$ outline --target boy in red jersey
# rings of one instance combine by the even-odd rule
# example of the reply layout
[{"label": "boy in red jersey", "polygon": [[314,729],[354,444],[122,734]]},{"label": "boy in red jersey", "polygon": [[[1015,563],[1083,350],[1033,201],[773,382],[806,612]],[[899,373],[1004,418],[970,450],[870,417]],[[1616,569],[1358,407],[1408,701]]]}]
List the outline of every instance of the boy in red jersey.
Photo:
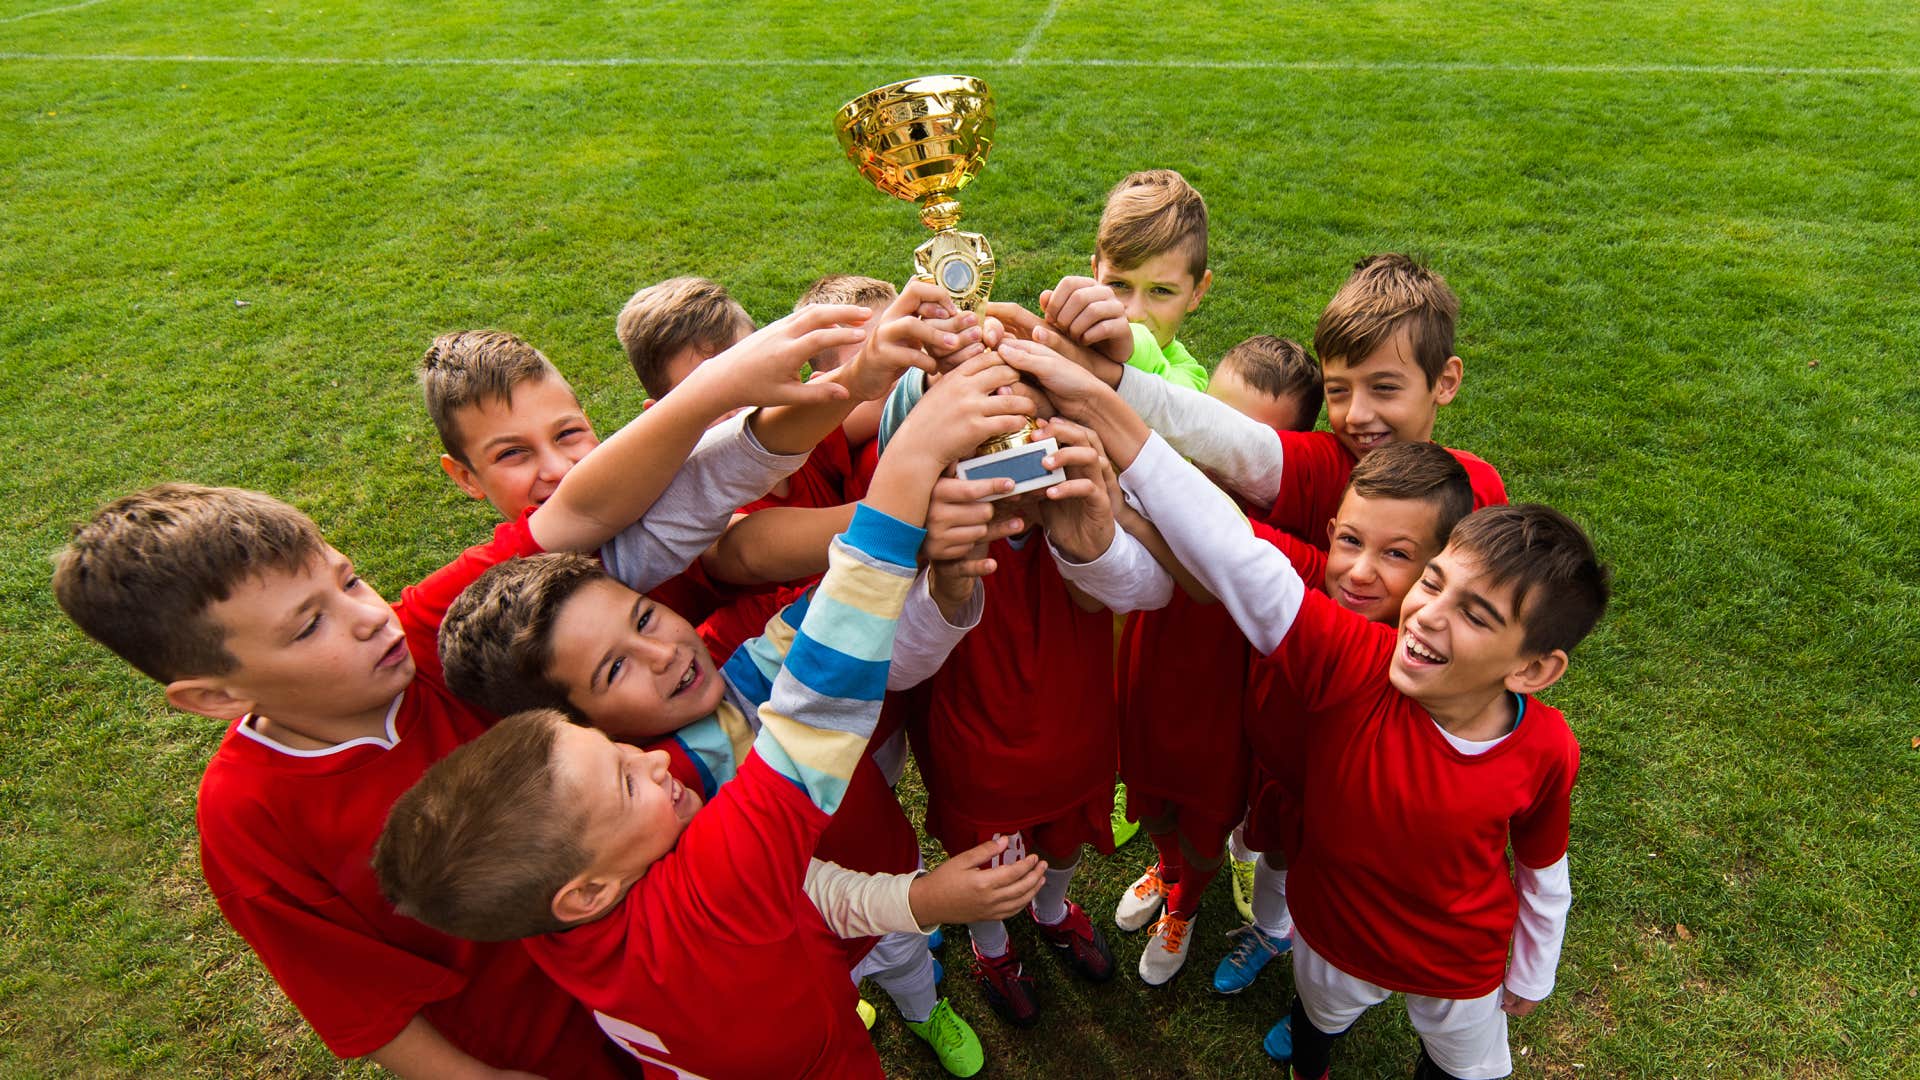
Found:
[{"label": "boy in red jersey", "polygon": [[1566,858],[1578,746],[1563,716],[1533,697],[1564,675],[1569,654],[1605,611],[1609,577],[1582,531],[1560,513],[1538,505],[1487,508],[1464,519],[1403,602],[1397,629],[1373,622],[1306,588],[1286,556],[1250,532],[1239,509],[1106,388],[1053,357],[1045,381],[1052,395],[1096,428],[1128,494],[1153,521],[1176,556],[1225,606],[1314,728],[1305,772],[1303,842],[1289,882],[1296,923],[1294,1007],[1289,1052],[1295,1077],[1324,1077],[1332,1040],[1367,1008],[1399,990],[1424,1047],[1418,1075],[1488,1080],[1511,1073],[1505,1017],[1527,1014],[1551,989],[1570,900]]},{"label": "boy in red jersey", "polygon": [[[401,907],[453,933],[481,939],[538,936],[527,944],[544,968],[595,1010],[604,1028],[639,1059],[702,1075],[879,1075],[879,1064],[855,1014],[843,960],[799,887],[813,848],[850,791],[885,688],[897,617],[912,586],[930,490],[940,471],[974,445],[1017,423],[1007,400],[984,393],[984,380],[959,378],[947,390],[957,409],[934,408],[883,460],[872,491],[834,547],[833,565],[817,590],[730,662],[726,677],[610,670],[624,655],[598,668],[704,704],[720,690],[718,730],[745,733],[754,746],[707,812],[693,818],[700,797],[670,774],[667,755],[620,746],[551,712],[524,714],[436,770],[395,809],[376,855],[378,874]],[[712,1007],[718,999],[752,1003],[770,1022],[743,1025],[737,1012]]]},{"label": "boy in red jersey", "polygon": [[[1112,359],[1114,336],[1097,314],[1113,303],[1105,288],[1069,278],[1047,296],[1045,322],[1016,308],[994,307],[1010,329],[1052,347],[1105,380],[1162,437],[1256,509],[1266,522],[1319,546],[1355,462],[1369,450],[1392,441],[1431,441],[1438,409],[1452,401],[1459,389],[1464,365],[1452,351],[1459,301],[1441,276],[1400,254],[1381,254],[1361,261],[1319,318],[1313,345],[1323,368],[1329,431],[1275,432],[1202,395],[1130,371]],[[1494,468],[1469,452],[1453,450],[1471,476],[1479,507],[1506,502],[1504,486]]]},{"label": "boy in red jersey", "polygon": [[[1166,608],[1128,615],[1118,654],[1120,775],[1127,788],[1128,816],[1140,822],[1155,846],[1158,859],[1121,896],[1113,916],[1118,927],[1130,931],[1154,923],[1139,963],[1140,978],[1149,985],[1164,985],[1184,967],[1202,894],[1222,865],[1225,839],[1246,812],[1249,769],[1242,727],[1244,676],[1250,658],[1245,640],[1224,608],[1177,593]],[[1319,369],[1298,343],[1263,335],[1240,343],[1222,358],[1207,393],[1264,422],[1311,428],[1319,412]],[[1178,656],[1182,678],[1170,679],[1170,661]]]},{"label": "boy in red jersey", "polygon": [[375,886],[365,859],[388,805],[434,761],[484,729],[489,718],[458,701],[439,683],[435,631],[448,603],[485,565],[542,548],[592,547],[610,532],[604,520],[637,518],[668,481],[648,465],[683,457],[715,415],[753,401],[819,402],[846,392],[788,382],[804,354],[863,336],[863,312],[838,309],[772,328],[723,364],[681,405],[630,425],[607,443],[598,466],[576,469],[548,501],[386,606],[302,514],[264,495],[169,484],[116,501],[95,515],[60,556],[53,587],[63,608],[80,627],[165,686],[174,707],[232,723],[202,780],[198,810],[203,871],[222,911],[332,1050],[343,1056],[368,1056],[404,1076],[441,1076],[492,1069],[611,1076],[584,1015],[535,974],[520,949],[474,946],[428,930],[394,913]]},{"label": "boy in red jersey", "polygon": [[[1036,852],[1049,863],[1046,884],[1030,910],[1039,933],[1082,976],[1099,982],[1112,975],[1112,954],[1082,908],[1065,897],[1085,845],[1112,851],[1113,766],[1116,759],[1112,612],[1162,606],[1173,582],[1139,543],[1115,525],[1097,452],[1075,424],[1062,423],[1052,432],[1064,445],[1056,460],[1083,472],[1052,488],[978,509],[983,536],[988,516],[1017,523],[1010,536],[992,541],[975,554],[994,568],[984,581],[988,596],[981,625],[957,644],[947,664],[914,693],[889,697],[889,721],[905,724],[928,795],[924,829],[950,853],[963,851],[998,833],[1010,837],[1010,857]],[[1039,1002],[1002,922],[970,923],[976,978],[994,1009],[1016,1025],[1038,1020]],[[880,438],[915,407],[918,376],[904,377],[889,398]],[[988,336],[1003,357],[1027,344]]]}]

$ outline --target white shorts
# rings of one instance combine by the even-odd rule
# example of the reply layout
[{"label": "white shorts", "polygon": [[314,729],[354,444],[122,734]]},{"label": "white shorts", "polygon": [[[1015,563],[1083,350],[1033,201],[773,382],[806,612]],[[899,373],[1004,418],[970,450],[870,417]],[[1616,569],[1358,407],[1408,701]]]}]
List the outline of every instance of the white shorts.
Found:
[{"label": "white shorts", "polygon": [[[1448,999],[1405,994],[1408,1017],[1434,1063],[1460,1080],[1492,1080],[1512,1074],[1506,1014],[1500,1007],[1501,990],[1497,987],[1492,993],[1475,999]],[[1386,1000],[1392,992],[1344,972],[1315,952],[1297,932],[1293,948],[1293,973],[1296,990],[1307,1017],[1318,1030],[1332,1035],[1346,1031],[1367,1009]]]}]

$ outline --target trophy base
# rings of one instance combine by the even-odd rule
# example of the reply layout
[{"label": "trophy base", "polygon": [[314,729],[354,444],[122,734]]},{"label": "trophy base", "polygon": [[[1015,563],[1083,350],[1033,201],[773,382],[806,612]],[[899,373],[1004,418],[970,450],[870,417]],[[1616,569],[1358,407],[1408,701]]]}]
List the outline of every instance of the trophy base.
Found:
[{"label": "trophy base", "polygon": [[1066,479],[1065,472],[1059,469],[1047,470],[1042,465],[1042,460],[1059,449],[1055,439],[1047,438],[961,461],[956,466],[957,477],[967,480],[1010,478],[1016,483],[1012,491],[985,497],[982,501],[996,501],[1003,498],[1049,487]]}]

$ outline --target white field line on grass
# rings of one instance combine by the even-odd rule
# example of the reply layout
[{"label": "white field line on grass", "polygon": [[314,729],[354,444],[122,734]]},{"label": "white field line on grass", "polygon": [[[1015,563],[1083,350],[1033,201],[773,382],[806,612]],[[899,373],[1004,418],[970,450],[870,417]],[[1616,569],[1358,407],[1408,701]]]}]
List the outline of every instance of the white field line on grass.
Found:
[{"label": "white field line on grass", "polygon": [[1054,19],[1063,0],[1051,0],[1044,12],[1025,39],[1012,55],[1009,62],[1013,64],[1025,63],[1042,35]]},{"label": "white field line on grass", "polygon": [[1082,58],[1003,60],[980,58],[930,61],[895,57],[731,58],[618,56],[606,57],[314,57],[257,55],[205,55],[71,54],[0,52],[0,62],[126,64],[172,63],[277,66],[583,68],[608,67],[729,68],[892,68],[905,70],[1009,67],[1122,68],[1164,71],[1197,70],[1352,73],[1437,73],[1538,75],[1666,75],[1920,78],[1920,65],[1852,66],[1727,65],[1660,63],[1638,64],[1574,64],[1419,61],[1325,61],[1145,60]]},{"label": "white field line on grass", "polygon": [[106,1],[104,0],[81,0],[81,2],[39,10],[29,12],[0,19],[0,24],[9,24],[33,18],[78,10],[91,7]]}]

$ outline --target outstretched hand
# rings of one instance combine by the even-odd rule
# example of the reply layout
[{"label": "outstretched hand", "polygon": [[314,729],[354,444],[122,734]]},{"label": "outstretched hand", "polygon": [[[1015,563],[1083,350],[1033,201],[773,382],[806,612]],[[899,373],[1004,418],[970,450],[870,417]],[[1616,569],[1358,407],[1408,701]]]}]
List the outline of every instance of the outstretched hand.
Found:
[{"label": "outstretched hand", "polygon": [[800,375],[802,367],[817,353],[857,343],[867,338],[871,311],[859,305],[809,305],[760,329],[696,368],[677,390],[690,398],[711,394],[717,405],[716,414],[747,406],[809,405],[847,399],[848,389],[823,376],[805,382]]},{"label": "outstretched hand", "polygon": [[1008,918],[1029,905],[1043,883],[1047,864],[1032,854],[1003,865],[994,865],[1008,848],[1007,838],[996,835],[992,840],[956,855],[913,882],[908,893],[913,916],[921,925],[988,921]]},{"label": "outstretched hand", "polygon": [[869,401],[884,397],[903,373],[914,368],[931,373],[941,369],[934,357],[962,350],[970,338],[977,341],[979,329],[967,323],[968,315],[954,308],[945,290],[930,282],[917,280],[910,283],[874,322],[861,351],[852,361],[821,378],[842,385],[856,400]]}]

